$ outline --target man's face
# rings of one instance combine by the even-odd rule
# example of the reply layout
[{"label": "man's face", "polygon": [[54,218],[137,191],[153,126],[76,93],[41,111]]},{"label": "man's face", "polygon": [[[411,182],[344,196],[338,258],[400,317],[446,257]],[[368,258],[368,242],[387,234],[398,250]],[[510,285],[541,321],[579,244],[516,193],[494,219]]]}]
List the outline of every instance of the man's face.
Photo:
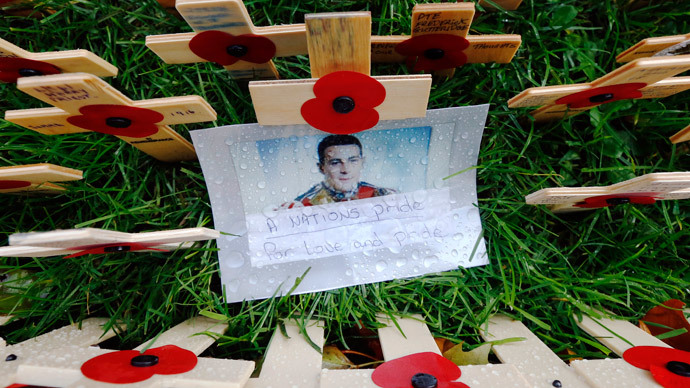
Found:
[{"label": "man's face", "polygon": [[353,190],[357,185],[360,179],[360,175],[363,165],[363,159],[360,154],[360,148],[356,145],[340,145],[327,147],[324,152],[324,160],[320,168],[325,177],[327,183],[333,188],[339,191],[344,192]]}]

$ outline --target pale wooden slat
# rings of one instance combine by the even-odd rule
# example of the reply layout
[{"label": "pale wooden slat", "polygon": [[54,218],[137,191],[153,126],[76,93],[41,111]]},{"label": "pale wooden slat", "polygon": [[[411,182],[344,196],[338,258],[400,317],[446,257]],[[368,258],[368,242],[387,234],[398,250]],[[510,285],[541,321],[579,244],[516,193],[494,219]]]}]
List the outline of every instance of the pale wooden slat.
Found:
[{"label": "pale wooden slat", "polygon": [[672,143],[675,144],[683,142],[690,140],[690,125],[687,126],[669,138]]},{"label": "pale wooden slat", "polygon": [[59,194],[65,192],[66,188],[59,185],[54,184],[47,182],[36,184],[32,184],[28,186],[20,188],[0,190],[0,193],[7,194],[24,194],[28,195]]},{"label": "pale wooden slat", "polygon": [[465,37],[469,30],[475,11],[475,7],[474,3],[469,2],[465,3],[439,3],[417,4],[414,6],[412,14],[412,37],[430,34],[447,34]]},{"label": "pale wooden slat", "polygon": [[384,316],[379,317],[378,321],[386,325],[385,327],[378,329],[378,334],[385,360],[390,360],[416,353],[425,352],[432,352],[441,355],[441,353],[421,315],[416,315],[410,318],[402,319],[398,318],[395,322]]},{"label": "pale wooden slat", "polygon": [[690,89],[690,76],[686,77],[671,77],[660,81],[639,90],[644,94],[640,98],[646,99],[651,98],[662,98],[670,96]]},{"label": "pale wooden slat", "polygon": [[152,35],[146,36],[145,45],[164,61],[166,64],[180,64],[204,62],[207,61],[192,52],[189,48],[189,43],[193,37],[198,34],[194,32],[189,33],[185,33],[158,35]]},{"label": "pale wooden slat", "polygon": [[105,77],[116,76],[118,72],[118,68],[89,51],[81,49],[76,50],[50,52],[32,53],[26,58],[33,60],[49,63],[59,68],[64,72],[83,72],[93,74],[100,77]]},{"label": "pale wooden slat", "polygon": [[29,165],[15,166],[0,167],[0,180],[25,180],[33,183],[54,182],[61,182],[79,180],[83,178],[83,171],[63,167],[47,163]]},{"label": "pale wooden slat", "polygon": [[[4,347],[0,347],[0,386],[3,387],[15,383],[16,375],[21,367],[30,360],[43,357],[47,352],[54,351],[68,345],[79,347],[86,347],[90,345],[94,345],[107,339],[111,338],[116,334],[112,329],[104,333],[103,326],[107,323],[107,319],[95,318],[89,318],[81,322],[81,328],[76,324],[67,326],[17,344]],[[13,361],[4,361],[9,354],[13,354],[18,358]]]},{"label": "pale wooden slat", "polygon": [[610,193],[616,193],[656,192],[661,193],[682,190],[690,187],[690,173],[678,172],[670,172],[666,173],[652,173],[614,184],[610,186]]},{"label": "pale wooden slat", "polygon": [[153,110],[162,114],[164,118],[158,125],[170,125],[192,123],[214,121],[217,117],[215,110],[200,96],[193,95],[189,96],[160,98],[138,101],[134,102],[131,106]]},{"label": "pale wooden slat", "polygon": [[371,12],[350,12],[348,13],[326,13],[305,15],[306,30],[311,72],[313,78],[319,78],[335,71],[352,71],[370,75],[371,55],[370,47],[371,31]]},{"label": "pale wooden slat", "polygon": [[5,120],[42,134],[47,135],[54,135],[91,132],[91,131],[73,125],[67,122],[67,118],[74,115],[59,108],[41,108],[17,110],[5,111]]},{"label": "pale wooden slat", "polygon": [[[276,328],[268,347],[259,377],[250,379],[245,388],[291,387],[310,388],[319,388],[322,360],[322,355],[312,347],[303,336],[297,324],[289,322],[284,325],[289,338],[287,338]],[[318,322],[308,322],[306,328],[306,334],[319,348],[323,348],[325,339],[322,324]]]},{"label": "pale wooden slat", "polygon": [[556,204],[566,202],[577,202],[589,197],[597,195],[605,195],[609,193],[608,187],[592,188],[587,187],[577,188],[563,188],[546,188],[530,194],[525,197],[525,202],[528,204]]},{"label": "pale wooden slat", "polygon": [[564,387],[573,388],[588,388],[587,384],[569,367],[528,329],[520,322],[503,315],[495,315],[489,319],[488,328],[481,333],[485,340],[492,341],[515,337],[523,337],[527,340],[494,346],[493,351],[503,363],[515,365],[519,372],[530,382],[533,387],[553,388],[553,382],[558,379]]},{"label": "pale wooden slat", "polygon": [[656,382],[648,371],[632,366],[622,359],[605,359],[603,360],[576,360],[571,362],[572,368],[590,384],[594,388],[610,388],[614,387],[637,388],[663,388]]},{"label": "pale wooden slat", "polygon": [[638,58],[649,57],[664,49],[684,41],[690,39],[690,34],[685,35],[679,35],[659,37],[647,38],[642,40],[633,46],[620,53],[616,58],[616,61],[620,63],[628,62]]},{"label": "pale wooden slat", "polygon": [[138,346],[134,350],[142,351],[147,348],[158,347],[168,345],[175,345],[190,351],[196,354],[200,354],[215,342],[214,338],[208,335],[197,335],[195,334],[206,332],[212,335],[220,335],[224,333],[227,328],[227,324],[216,320],[204,317],[194,317],[183,322],[166,331],[159,336]]},{"label": "pale wooden slat", "polygon": [[[249,89],[257,116],[258,123],[262,125],[277,125],[306,124],[300,113],[301,106],[308,100],[314,98],[313,87],[317,80],[312,79],[304,80],[266,81],[253,81],[249,83]],[[431,75],[411,75],[407,76],[384,76],[374,77],[386,88],[386,100],[375,109],[379,112],[380,120],[388,120],[418,117],[425,117],[431,83]]]},{"label": "pale wooden slat", "polygon": [[122,136],[116,136],[145,153],[159,160],[166,162],[173,162],[190,160],[194,160],[197,158],[195,150],[192,144],[181,135],[168,126],[158,126],[159,132],[146,138],[134,138]]},{"label": "pale wooden slat", "polygon": [[683,55],[671,57],[658,57],[642,58],[634,60],[611,72],[590,83],[593,87],[597,87],[628,83],[641,83],[652,84],[690,69],[690,55]]},{"label": "pale wooden slat", "polygon": [[540,108],[530,112],[530,114],[534,119],[535,121],[540,122],[555,120],[567,117],[573,116],[591,109],[591,107],[579,108],[570,108],[566,105],[547,105]]},{"label": "pale wooden slat", "polygon": [[508,101],[508,106],[511,108],[527,107],[547,105],[553,104],[557,99],[592,88],[590,84],[574,84],[572,85],[565,85],[549,86],[529,88],[523,91]]},{"label": "pale wooden slat", "polygon": [[233,35],[251,34],[253,24],[249,15],[242,1],[238,0],[176,0],[176,8],[180,14],[191,27],[197,32],[201,31],[216,30],[226,32]]},{"label": "pale wooden slat", "polygon": [[577,325],[586,332],[597,339],[601,343],[620,356],[628,349],[634,346],[653,346],[669,348],[671,347],[662,341],[650,335],[628,321],[605,318],[594,318],[587,316],[582,316],[582,321],[575,317]]},{"label": "pale wooden slat", "polygon": [[31,53],[3,39],[0,39],[0,57],[17,57],[24,58],[28,57]]}]

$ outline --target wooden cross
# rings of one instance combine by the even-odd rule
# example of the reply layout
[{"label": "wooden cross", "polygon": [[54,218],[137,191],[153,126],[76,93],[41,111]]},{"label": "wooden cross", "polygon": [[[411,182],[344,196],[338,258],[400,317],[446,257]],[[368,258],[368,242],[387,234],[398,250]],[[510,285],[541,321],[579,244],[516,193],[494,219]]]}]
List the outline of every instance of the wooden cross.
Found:
[{"label": "wooden cross", "polygon": [[[379,337],[385,361],[389,361],[417,353],[427,352],[442,355],[421,315],[408,318],[397,318],[395,323],[388,319],[380,318],[381,322],[388,325],[378,330]],[[514,366],[509,364],[490,364],[492,365],[464,366],[460,367],[461,375],[458,382],[464,383],[473,388],[490,388],[495,387],[518,388],[525,388],[532,387]],[[361,369],[357,370],[323,370],[321,376],[321,388],[349,388],[353,387],[368,388],[381,388],[372,381],[373,369]]]},{"label": "wooden cross", "polygon": [[115,332],[111,329],[104,333],[103,326],[107,323],[107,319],[95,318],[90,318],[83,321],[79,325],[75,324],[64,327],[14,345],[6,346],[0,337],[0,387],[4,387],[17,382],[16,377],[18,369],[32,359],[40,358],[47,353],[68,346],[79,348],[85,348],[91,345],[95,345],[115,336]]},{"label": "wooden cross", "polygon": [[[263,27],[255,27],[242,0],[177,0],[175,5],[178,11],[195,32],[177,34],[146,36],[146,45],[164,61],[169,64],[195,63],[211,60],[218,56],[237,61],[224,67],[229,71],[232,78],[278,78],[278,73],[269,56],[261,63],[248,62],[253,59],[251,50],[258,50],[260,44],[274,44],[275,53],[270,57],[281,57],[307,54],[306,35],[304,24],[283,25]],[[238,36],[253,35],[247,46]],[[240,41],[234,44],[228,34]],[[207,34],[211,30],[214,34]],[[212,36],[208,40],[205,36]],[[209,59],[201,57],[206,55]],[[194,45],[198,42],[199,46]]]},{"label": "wooden cross", "polygon": [[[114,352],[93,347],[85,348],[64,344],[64,346],[52,351],[47,351],[29,359],[17,371],[16,382],[22,384],[57,387],[78,387],[101,388],[113,387],[113,384],[94,380],[84,375],[81,368],[87,361]],[[120,386],[143,388],[143,387],[188,387],[241,388],[248,380],[254,368],[254,362],[250,361],[202,358],[198,358],[195,366],[190,371],[174,374],[156,374],[146,379]],[[216,341],[212,336],[222,335],[228,325],[203,317],[196,317],[183,322],[150,341],[138,346],[135,350],[153,349],[168,345],[173,345],[199,355]],[[147,366],[154,363],[149,359],[141,359],[139,367],[144,372]]]},{"label": "wooden cross", "polygon": [[96,76],[84,73],[74,73],[35,77],[20,78],[17,83],[18,89],[56,107],[8,111],[4,114],[6,120],[40,133],[51,135],[86,132],[91,131],[112,134],[157,159],[168,162],[196,159],[196,154],[192,145],[186,139],[169,127],[169,125],[212,121],[216,119],[216,113],[201,96],[186,96],[133,101]]},{"label": "wooden cross", "polygon": [[683,35],[679,35],[648,38],[644,39],[622,52],[616,57],[616,61],[620,63],[628,62],[640,58],[662,55],[681,55],[690,53],[690,33]]},{"label": "wooden cross", "polygon": [[682,56],[640,58],[632,61],[590,83],[558,86],[537,87],[527,89],[508,101],[508,107],[513,108],[539,106],[544,106],[530,113],[536,121],[552,120],[577,114],[583,112],[603,103],[630,98],[663,98],[690,89],[690,76],[678,77],[673,76],[690,69],[690,55],[680,55]]},{"label": "wooden cross", "polygon": [[170,249],[187,248],[191,246],[193,241],[201,241],[219,238],[220,233],[214,230],[205,228],[193,228],[141,233],[127,233],[90,228],[59,230],[47,232],[38,232],[14,234],[9,236],[9,246],[0,247],[0,257],[43,257],[61,255],[80,255],[88,253],[108,253],[149,250],[158,251]]},{"label": "wooden cross", "polygon": [[[315,98],[314,87],[319,78],[335,72],[348,71],[366,75],[370,75],[371,57],[370,43],[371,37],[371,16],[369,12],[309,14],[305,16],[312,79],[305,79],[274,81],[250,81],[249,88],[258,122],[262,125],[278,125],[305,124],[306,121],[301,112],[302,107],[307,101]],[[409,75],[407,76],[383,76],[371,77],[380,83],[385,89],[385,100],[375,108],[381,121],[425,116],[431,85],[431,75]]]},{"label": "wooden cross", "polygon": [[76,50],[33,53],[25,50],[5,40],[0,39],[0,81],[9,82],[16,82],[17,77],[33,76],[63,73],[83,72],[93,74],[100,77],[115,76],[118,71],[116,67],[89,51],[81,49]]},{"label": "wooden cross", "polygon": [[[457,64],[461,66],[464,61],[460,59],[464,55],[467,63],[485,63],[489,62],[510,63],[521,43],[521,36],[508,34],[502,35],[467,35],[475,12],[474,3],[461,3],[419,4],[414,6],[412,14],[412,29],[411,36],[372,36],[372,61],[376,63],[394,63],[407,61],[410,67],[414,66],[415,70],[435,70],[436,75],[452,77],[455,70],[455,65],[449,65],[453,62],[448,55],[460,55]],[[448,46],[443,42],[449,39],[449,35],[460,37],[457,47]],[[419,37],[429,35],[428,39],[437,34],[437,41],[415,42]],[[412,53],[409,48],[402,48],[403,41],[406,45],[412,43],[419,46],[415,48],[416,52]],[[465,39],[468,45],[463,47]],[[444,50],[435,46],[444,46]],[[463,52],[453,54],[454,51]]]},{"label": "wooden cross", "polygon": [[42,164],[37,164],[16,166],[0,167],[0,193],[59,193],[67,190],[63,187],[50,182],[60,182],[73,181],[82,179],[82,171],[58,166],[51,164],[44,163]]},{"label": "wooden cross", "polygon": [[525,202],[532,205],[545,204],[552,212],[568,212],[588,210],[594,208],[613,206],[626,203],[652,204],[657,200],[684,199],[690,198],[690,172],[672,172],[668,173],[652,173],[638,177],[609,186],[595,187],[579,187],[547,188],[528,195]]}]

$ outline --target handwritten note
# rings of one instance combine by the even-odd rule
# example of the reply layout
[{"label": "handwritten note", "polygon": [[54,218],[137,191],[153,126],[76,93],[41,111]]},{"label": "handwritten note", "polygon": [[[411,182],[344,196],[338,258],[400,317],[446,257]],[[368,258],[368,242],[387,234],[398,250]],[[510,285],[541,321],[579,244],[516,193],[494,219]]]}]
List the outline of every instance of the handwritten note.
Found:
[{"label": "handwritten note", "polygon": [[448,228],[449,221],[444,218],[450,214],[449,193],[448,189],[440,189],[390,195],[386,196],[318,206],[287,209],[247,215],[249,245],[252,265],[257,266],[323,258],[343,254],[381,249],[399,249],[404,246],[415,243],[443,246],[444,241],[455,234],[453,228]]}]

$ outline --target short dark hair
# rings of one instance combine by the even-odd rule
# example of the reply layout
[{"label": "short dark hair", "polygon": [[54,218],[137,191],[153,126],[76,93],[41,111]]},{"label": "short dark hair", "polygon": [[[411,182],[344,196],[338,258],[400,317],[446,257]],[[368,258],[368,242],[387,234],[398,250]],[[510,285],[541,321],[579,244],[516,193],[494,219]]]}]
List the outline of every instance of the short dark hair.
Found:
[{"label": "short dark hair", "polygon": [[362,153],[362,147],[361,143],[357,137],[350,135],[330,135],[321,140],[321,141],[318,145],[319,164],[323,164],[325,157],[325,151],[328,147],[333,146],[351,145],[355,145],[359,147],[360,155],[361,157]]}]

